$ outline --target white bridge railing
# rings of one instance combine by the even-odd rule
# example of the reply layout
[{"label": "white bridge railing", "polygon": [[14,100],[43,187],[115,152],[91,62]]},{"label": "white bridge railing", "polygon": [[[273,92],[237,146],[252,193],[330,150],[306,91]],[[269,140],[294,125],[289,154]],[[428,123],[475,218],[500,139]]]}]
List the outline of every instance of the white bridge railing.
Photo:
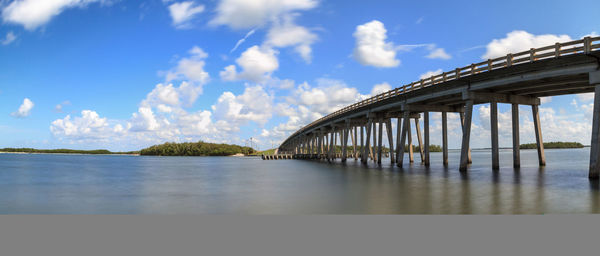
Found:
[{"label": "white bridge railing", "polygon": [[529,50],[517,53],[510,53],[505,56],[476,63],[444,73],[427,78],[399,87],[345,107],[316,120],[297,131],[286,139],[286,143],[291,138],[292,138],[324,120],[331,119],[335,117],[368,105],[388,99],[412,91],[468,76],[515,65],[534,62],[540,60],[581,53],[585,54],[595,50],[600,49],[600,37],[586,37],[582,39],[563,43],[557,43],[553,45],[537,48],[532,48]]}]

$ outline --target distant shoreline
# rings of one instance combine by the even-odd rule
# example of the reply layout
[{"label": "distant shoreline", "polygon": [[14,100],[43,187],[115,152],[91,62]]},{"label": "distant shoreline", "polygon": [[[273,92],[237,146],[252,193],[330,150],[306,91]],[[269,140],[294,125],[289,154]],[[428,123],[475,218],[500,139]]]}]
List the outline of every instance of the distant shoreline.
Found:
[{"label": "distant shoreline", "polygon": [[136,156],[140,156],[140,154],[138,153],[126,154],[128,153],[115,153],[105,154],[85,153],[54,153],[34,152],[16,152],[0,151],[0,154],[41,154],[60,155],[123,155]]}]

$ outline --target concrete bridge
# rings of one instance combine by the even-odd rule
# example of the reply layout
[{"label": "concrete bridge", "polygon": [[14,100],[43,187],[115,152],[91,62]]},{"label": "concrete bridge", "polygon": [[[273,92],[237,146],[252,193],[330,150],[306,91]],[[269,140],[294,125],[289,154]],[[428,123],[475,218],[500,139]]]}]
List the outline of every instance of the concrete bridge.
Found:
[{"label": "concrete bridge", "polygon": [[[541,127],[538,108],[540,101],[539,97],[595,92],[589,175],[590,179],[598,179],[600,171],[600,37],[586,37],[579,40],[532,49],[473,64],[402,86],[338,110],[307,125],[294,133],[282,143],[278,149],[278,153],[292,155],[297,159],[321,159],[334,160],[339,153],[343,163],[350,157],[366,163],[370,158],[380,164],[383,153],[383,132],[387,133],[391,162],[402,168],[405,151],[409,151],[409,160],[413,161],[412,147],[405,148],[405,143],[412,144],[410,133],[411,119],[414,120],[422,162],[429,167],[429,117],[431,112],[441,112],[442,120],[442,131],[443,165],[448,166],[447,112],[459,113],[462,124],[462,140],[459,170],[466,171],[471,160],[469,144],[473,109],[473,105],[490,103],[492,159],[492,169],[499,169],[498,124],[498,103],[512,104],[513,167],[520,167],[519,140],[519,105],[531,105],[534,122],[538,156],[540,166],[545,165],[545,159]],[[391,123],[394,118],[397,122],[397,135],[394,141]],[[424,125],[422,135],[418,120],[422,115]]]}]

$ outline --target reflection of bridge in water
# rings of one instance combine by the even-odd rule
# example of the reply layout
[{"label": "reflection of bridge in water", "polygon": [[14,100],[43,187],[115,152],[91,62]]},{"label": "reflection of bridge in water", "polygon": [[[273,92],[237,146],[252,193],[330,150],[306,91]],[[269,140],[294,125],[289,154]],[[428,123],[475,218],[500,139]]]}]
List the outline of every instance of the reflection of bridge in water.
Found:
[{"label": "reflection of bridge in water", "polygon": [[[545,159],[538,107],[540,103],[539,97],[591,92],[595,91],[589,174],[589,178],[598,178],[600,174],[600,82],[600,37],[587,37],[583,39],[529,50],[474,64],[405,85],[343,108],[313,122],[297,131],[284,141],[278,149],[278,154],[286,157],[333,160],[338,157],[344,162],[349,156],[366,164],[369,158],[380,164],[383,153],[383,135],[385,127],[391,152],[390,161],[402,167],[405,151],[409,151],[409,160],[413,161],[412,146],[405,150],[405,143],[412,144],[410,132],[410,119],[414,120],[422,160],[427,167],[430,163],[429,150],[429,112],[441,112],[442,120],[442,131],[443,165],[448,166],[447,112],[460,113],[463,130],[459,171],[466,171],[471,159],[469,144],[473,109],[474,104],[490,103],[491,138],[492,150],[492,169],[499,169],[498,124],[498,103],[512,104],[513,163],[515,167],[520,167],[518,105],[531,105],[537,145],[539,164],[545,166]],[[394,144],[392,128],[392,119],[397,119],[397,136]],[[424,120],[423,137],[418,120],[422,114]]]}]

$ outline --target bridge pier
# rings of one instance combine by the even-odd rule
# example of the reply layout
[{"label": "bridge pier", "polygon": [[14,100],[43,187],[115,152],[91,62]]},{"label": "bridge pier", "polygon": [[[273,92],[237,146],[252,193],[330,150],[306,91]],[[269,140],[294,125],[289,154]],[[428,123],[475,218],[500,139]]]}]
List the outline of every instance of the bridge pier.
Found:
[{"label": "bridge pier", "polygon": [[421,162],[424,163],[425,161],[423,143],[421,133],[420,125],[419,120],[418,118],[415,118],[414,121],[416,129],[418,143],[419,145],[419,150]]},{"label": "bridge pier", "polygon": [[588,177],[591,179],[596,179],[600,178],[600,113],[600,71],[589,72],[589,83],[595,86],[594,97],[593,118],[591,139],[590,160],[589,173]]},{"label": "bridge pier", "polygon": [[391,118],[388,118],[386,121],[386,129],[388,138],[389,148],[389,152],[391,163],[392,164],[396,163],[395,162],[394,152],[393,135],[392,127],[391,122]]},{"label": "bridge pier", "polygon": [[399,147],[399,149],[397,155],[397,165],[398,167],[402,167],[403,163],[405,146],[406,138],[408,131],[410,128],[409,111],[404,111],[402,119],[398,118],[398,129],[400,132],[400,120],[402,120],[403,125],[402,123],[401,135],[396,136],[399,139],[397,143],[397,147]]},{"label": "bridge pier", "polygon": [[494,170],[498,170],[499,168],[499,154],[498,121],[498,113],[497,102],[494,101],[490,103],[490,107],[491,137],[491,143],[492,151],[491,149],[492,157],[492,169]]},{"label": "bridge pier", "polygon": [[373,119],[370,117],[368,117],[368,121],[366,127],[366,139],[365,144],[363,147],[362,158],[362,162],[363,164],[367,164],[368,162],[368,158],[370,147],[371,134]]},{"label": "bridge pier", "polygon": [[513,103],[512,106],[512,127],[513,149],[513,167],[516,168],[520,168],[520,151],[519,146],[520,148],[519,135],[519,111],[518,104]]},{"label": "bridge pier", "polygon": [[429,125],[429,112],[425,110],[424,115],[424,147],[425,161],[425,166],[430,166],[430,143],[429,130],[430,132]]},{"label": "bridge pier", "polygon": [[447,112],[443,111],[445,112],[442,112],[442,136],[443,160],[443,164],[446,168],[448,165],[448,137],[447,133],[448,129],[447,124]]},{"label": "bridge pier", "polygon": [[469,145],[470,141],[471,123],[472,119],[473,105],[474,103],[472,99],[466,101],[465,112],[463,122],[463,133],[462,137],[461,156],[459,171],[463,172],[467,170],[467,167],[469,163],[470,147]]},{"label": "bridge pier", "polygon": [[383,145],[382,147],[383,127],[383,123],[382,119],[379,119],[378,125],[379,127],[379,134],[377,139],[378,139],[377,159],[377,162],[380,166],[382,159],[382,153]]},{"label": "bridge pier", "polygon": [[372,121],[372,130],[371,128],[372,143],[370,147],[369,148],[369,156],[371,160],[375,162],[376,160],[374,148],[376,148],[377,144],[377,122],[375,119],[373,123]]},{"label": "bridge pier", "polygon": [[[461,121],[461,127],[464,132],[465,123],[464,125],[465,119],[464,121],[465,117],[465,114],[463,113],[459,113],[459,114]],[[467,160],[469,164],[472,163],[471,150],[469,147],[467,151],[468,157],[467,155],[468,159]]]},{"label": "bridge pier", "polygon": [[414,156],[413,152],[414,150],[412,144],[412,131],[410,123],[410,118],[408,118],[409,122],[408,123],[407,136],[407,140],[409,157],[409,161],[410,163],[414,163]]},{"label": "bridge pier", "polygon": [[539,113],[539,109],[538,105],[532,105],[532,114],[533,116],[535,133],[536,137],[537,149],[539,164],[541,166],[545,166],[546,164],[544,148],[542,136],[541,126],[540,122]]}]

